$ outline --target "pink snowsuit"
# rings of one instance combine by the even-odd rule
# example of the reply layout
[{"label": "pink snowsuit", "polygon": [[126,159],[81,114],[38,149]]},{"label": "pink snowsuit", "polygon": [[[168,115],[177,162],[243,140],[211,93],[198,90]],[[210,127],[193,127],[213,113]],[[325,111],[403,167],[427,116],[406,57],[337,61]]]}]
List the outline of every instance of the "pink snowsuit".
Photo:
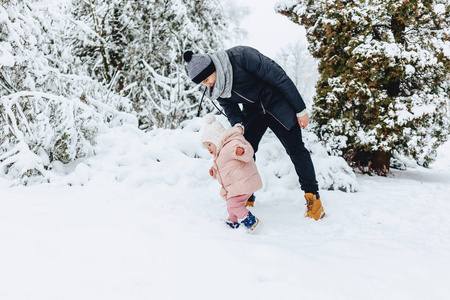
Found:
[{"label": "pink snowsuit", "polygon": [[[245,207],[246,201],[253,193],[262,188],[262,181],[253,158],[254,151],[250,143],[246,141],[238,128],[233,127],[225,131],[222,135],[221,140],[223,145],[218,151],[214,159],[212,170],[213,174],[212,176],[218,180],[222,187],[220,193],[223,199],[227,201],[227,207],[229,214],[229,220],[236,223],[237,219],[242,219],[247,215],[248,211]],[[235,155],[238,147],[244,148],[244,152],[242,156]]]}]

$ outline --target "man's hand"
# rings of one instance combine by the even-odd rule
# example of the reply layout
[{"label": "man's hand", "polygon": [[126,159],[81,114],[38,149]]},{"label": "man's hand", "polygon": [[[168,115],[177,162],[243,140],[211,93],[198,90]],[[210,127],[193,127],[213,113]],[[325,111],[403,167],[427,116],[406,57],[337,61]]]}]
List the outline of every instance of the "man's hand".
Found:
[{"label": "man's hand", "polygon": [[236,155],[238,156],[242,156],[245,152],[244,148],[240,147],[237,147],[236,150]]},{"label": "man's hand", "polygon": [[308,125],[310,121],[310,119],[308,115],[309,114],[306,114],[300,117],[297,117],[298,122],[300,127],[303,129],[305,129]]}]

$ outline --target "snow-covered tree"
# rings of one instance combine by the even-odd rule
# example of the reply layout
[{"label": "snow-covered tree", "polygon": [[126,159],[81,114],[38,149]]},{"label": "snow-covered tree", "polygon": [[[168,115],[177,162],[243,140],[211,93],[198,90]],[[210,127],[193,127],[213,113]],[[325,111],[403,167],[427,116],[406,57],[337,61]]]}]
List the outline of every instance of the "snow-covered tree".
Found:
[{"label": "snow-covered tree", "polygon": [[79,33],[74,35],[75,53],[89,67],[92,76],[109,84],[114,90],[130,97],[138,114],[141,128],[150,127],[159,127],[174,128],[191,112],[198,93],[197,89],[192,90],[192,85],[187,77],[182,55],[185,50],[206,51],[216,50],[222,47],[227,30],[226,15],[219,0],[195,1],[171,0],[137,0],[125,1],[103,0],[73,1],[74,9],[73,14],[80,26],[84,26],[84,32],[74,31]]},{"label": "snow-covered tree", "polygon": [[360,166],[364,171],[374,171],[383,175],[388,172],[391,158],[394,152],[409,156],[425,166],[435,158],[436,148],[448,139],[449,131],[449,117],[445,110],[449,100],[450,44],[450,3],[446,0],[389,0],[367,0],[363,1],[325,0],[314,1],[298,0],[279,3],[276,9],[294,22],[306,26],[311,54],[320,60],[319,66],[320,78],[318,83],[314,109],[315,130],[322,140],[326,142],[331,153],[342,155],[352,164]]},{"label": "snow-covered tree", "polygon": [[307,43],[299,40],[281,48],[275,59],[283,68],[290,77],[300,92],[306,104],[307,108],[311,109],[315,93],[315,86],[317,82],[319,74],[318,73],[318,65],[317,60],[308,52]]},{"label": "snow-covered tree", "polygon": [[246,40],[248,36],[248,33],[246,29],[241,27],[241,23],[250,13],[250,8],[244,4],[245,5],[238,4],[236,0],[220,0],[225,11],[225,14],[228,20],[227,37],[226,43],[234,44],[239,43]]},{"label": "snow-covered tree", "polygon": [[131,105],[127,99],[111,93],[103,86],[82,72],[83,68],[70,57],[70,46],[64,43],[65,16],[41,7],[35,7],[31,4],[15,0],[0,3],[0,176],[25,185],[33,175],[40,175],[45,179],[53,161],[60,161],[64,163],[92,154],[96,135],[100,129],[108,124],[120,124],[126,121],[133,122],[132,116],[124,112],[131,110]]}]

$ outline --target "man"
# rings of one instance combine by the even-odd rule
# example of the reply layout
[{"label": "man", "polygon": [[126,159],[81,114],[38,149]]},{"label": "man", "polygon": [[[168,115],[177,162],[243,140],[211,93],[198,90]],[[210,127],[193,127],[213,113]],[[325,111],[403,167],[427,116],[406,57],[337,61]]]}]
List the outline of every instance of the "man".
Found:
[{"label": "man", "polygon": [[[309,152],[302,141],[301,128],[306,128],[309,123],[309,117],[306,111],[306,105],[292,81],[278,64],[251,47],[239,46],[227,50],[206,54],[195,54],[191,51],[185,51],[184,56],[189,76],[195,83],[205,85],[208,89],[208,96],[213,100],[217,100],[223,108],[231,125],[240,127],[245,137],[250,143],[256,153],[260,141],[268,127],[272,130],[284,146],[294,165],[302,189],[305,193],[307,208],[306,217],[318,220],[325,215],[318,191],[318,186],[312,161]],[[238,105],[242,103],[242,109]]]}]

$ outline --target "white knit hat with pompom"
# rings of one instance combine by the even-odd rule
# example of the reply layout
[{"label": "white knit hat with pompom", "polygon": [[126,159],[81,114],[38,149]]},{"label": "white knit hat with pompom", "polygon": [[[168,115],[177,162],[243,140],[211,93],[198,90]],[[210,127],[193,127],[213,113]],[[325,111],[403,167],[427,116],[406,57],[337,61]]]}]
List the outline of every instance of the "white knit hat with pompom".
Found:
[{"label": "white knit hat with pompom", "polygon": [[204,116],[204,119],[206,123],[201,139],[202,145],[206,142],[210,142],[214,144],[217,148],[218,151],[222,146],[221,137],[225,129],[221,123],[216,120],[215,116],[211,114],[208,114]]}]

